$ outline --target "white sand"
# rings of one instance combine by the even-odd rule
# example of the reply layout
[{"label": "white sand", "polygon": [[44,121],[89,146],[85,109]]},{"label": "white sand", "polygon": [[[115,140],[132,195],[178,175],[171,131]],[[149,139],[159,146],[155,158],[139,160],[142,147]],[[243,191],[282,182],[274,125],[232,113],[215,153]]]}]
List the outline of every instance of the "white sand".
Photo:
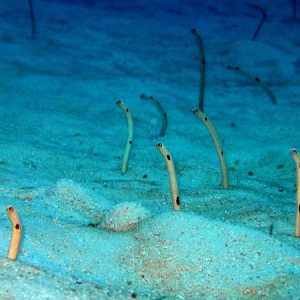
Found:
[{"label": "white sand", "polygon": [[[238,299],[243,298],[300,299],[300,239],[293,236],[295,220],[296,175],[294,162],[290,154],[292,148],[300,148],[300,100],[299,22],[292,20],[291,4],[280,1],[259,1],[269,16],[255,42],[251,38],[261,15],[245,1],[206,1],[202,4],[192,0],[188,5],[178,1],[102,1],[94,6],[87,6],[77,1],[35,1],[37,35],[32,41],[27,3],[5,0],[0,3],[1,93],[0,118],[1,153],[0,158],[0,299],[168,299]],[[215,126],[223,142],[229,173],[230,190],[222,190],[218,158],[208,131],[191,110],[198,105],[199,66],[197,46],[190,28],[196,28],[203,38],[206,51],[207,70],[205,111]],[[158,141],[164,143],[174,158],[181,197],[181,211],[173,212],[165,161],[155,146]],[[11,204],[18,212],[22,221],[23,237],[17,262],[6,259],[10,241],[11,224],[4,209]],[[134,119],[134,140],[127,173],[121,175],[121,165],[127,137],[127,124],[124,114],[114,102],[119,98],[131,109]],[[260,87],[239,74],[226,69],[227,64],[240,66],[267,82],[277,98],[278,105],[273,105],[268,96]],[[139,98],[141,92],[160,100],[168,115],[168,127],[165,137],[159,137],[160,115],[152,104]]]}]

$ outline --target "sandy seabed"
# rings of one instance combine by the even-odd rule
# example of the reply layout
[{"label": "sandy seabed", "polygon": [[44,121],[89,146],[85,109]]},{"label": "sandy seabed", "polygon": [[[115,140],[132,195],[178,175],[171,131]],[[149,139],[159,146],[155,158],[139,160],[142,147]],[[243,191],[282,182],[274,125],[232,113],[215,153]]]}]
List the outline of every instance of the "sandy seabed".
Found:
[{"label": "sandy seabed", "polygon": [[[289,150],[300,147],[299,119],[300,115],[300,49],[299,20],[293,19],[291,5],[281,1],[260,1],[260,6],[266,10],[268,18],[254,41],[252,37],[261,17],[260,11],[248,5],[246,1],[189,1],[188,5],[181,1],[103,1],[99,3],[73,1],[35,1],[36,35],[32,40],[28,4],[7,0],[1,2],[0,35],[1,60],[0,153],[0,299],[179,299],[300,299],[300,239],[294,236],[296,189],[296,170]],[[194,27],[203,38],[206,60],[205,112],[215,127],[222,141],[228,168],[230,189],[222,189],[222,177],[217,154],[208,130],[192,111],[198,105],[199,89],[199,58],[196,40],[190,31]],[[181,211],[173,211],[166,162],[155,146],[159,142],[164,144],[170,152],[174,161],[181,199]],[[7,206],[14,206],[22,222],[23,236],[17,261],[7,260],[12,226],[5,210]],[[126,174],[120,173],[127,137],[127,123],[124,112],[116,105],[117,98],[126,104],[133,116],[134,138]],[[228,65],[238,66],[266,81],[279,103],[275,106],[260,85],[238,73],[227,69]],[[161,116],[151,102],[139,98],[142,93],[158,99],[168,115],[168,125],[165,136],[159,136]]]}]

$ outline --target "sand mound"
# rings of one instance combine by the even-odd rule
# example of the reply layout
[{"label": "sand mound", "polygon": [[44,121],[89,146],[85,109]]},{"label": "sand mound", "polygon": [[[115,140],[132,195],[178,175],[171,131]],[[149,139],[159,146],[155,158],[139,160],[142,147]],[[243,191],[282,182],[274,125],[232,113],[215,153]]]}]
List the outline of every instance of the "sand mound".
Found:
[{"label": "sand mound", "polygon": [[118,204],[111,209],[104,217],[101,227],[102,228],[109,231],[115,231],[119,232],[122,231],[126,231],[134,228],[136,225],[149,216],[149,212],[141,205],[137,203],[129,202],[124,202]]},{"label": "sand mound", "polygon": [[50,195],[54,195],[59,197],[65,204],[74,211],[78,213],[91,222],[99,223],[103,215],[112,205],[112,203],[103,197],[94,194],[90,191],[84,188],[80,185],[71,180],[65,179],[60,179],[49,192]]},{"label": "sand mound", "polygon": [[276,291],[276,284],[283,286],[289,276],[299,272],[300,260],[297,251],[285,245],[273,238],[260,232],[219,222],[213,221],[187,213],[178,212],[161,214],[154,218],[145,221],[139,229],[136,239],[139,243],[131,253],[131,257],[127,257],[127,267],[131,268],[133,273],[136,274],[137,286],[159,291],[161,295],[168,295],[186,298],[198,295],[224,296],[229,295],[256,295],[267,296]]}]

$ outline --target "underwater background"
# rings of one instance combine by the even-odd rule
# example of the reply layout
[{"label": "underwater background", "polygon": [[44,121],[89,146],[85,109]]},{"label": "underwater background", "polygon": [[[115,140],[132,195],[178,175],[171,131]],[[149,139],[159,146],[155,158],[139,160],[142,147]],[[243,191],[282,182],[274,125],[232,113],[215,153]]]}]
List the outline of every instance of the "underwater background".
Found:
[{"label": "underwater background", "polygon": [[[22,1],[2,0],[0,4],[0,102],[0,299],[172,299],[300,299],[300,238],[295,236],[297,179],[296,166],[290,150],[300,148],[300,1],[266,0],[257,2],[225,0],[220,1],[138,0],[127,1],[91,0],[42,0]],[[13,226],[6,212],[6,207],[13,207],[19,216],[22,228],[21,242],[16,260],[7,259]],[[205,118],[196,117],[202,110]]]}]

